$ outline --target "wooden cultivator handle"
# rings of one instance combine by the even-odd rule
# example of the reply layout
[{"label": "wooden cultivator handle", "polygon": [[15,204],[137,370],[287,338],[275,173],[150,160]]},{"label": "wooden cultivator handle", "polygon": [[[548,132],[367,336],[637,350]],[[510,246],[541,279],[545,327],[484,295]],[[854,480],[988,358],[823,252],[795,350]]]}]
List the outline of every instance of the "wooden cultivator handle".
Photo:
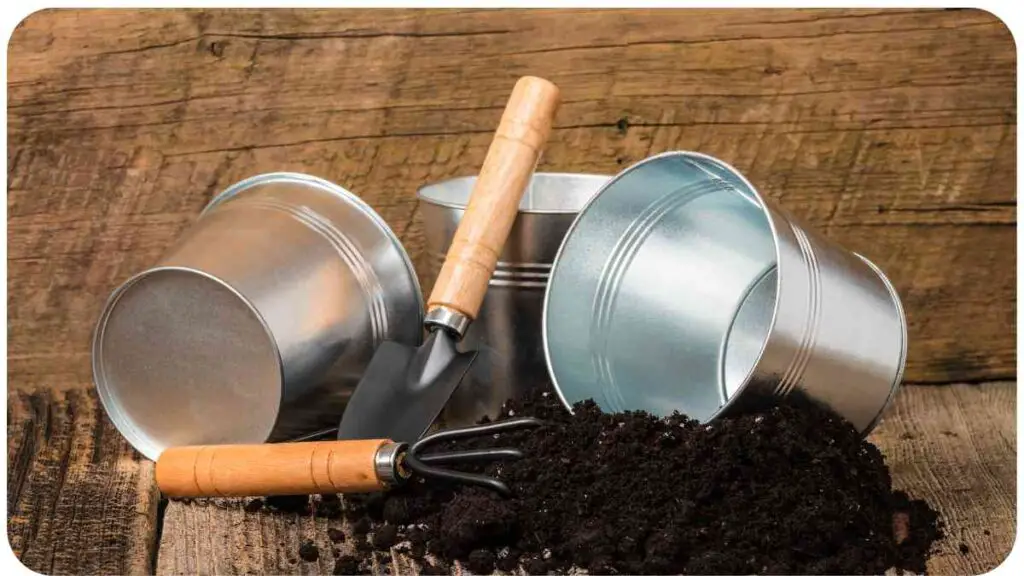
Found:
[{"label": "wooden cultivator handle", "polygon": [[554,116],[560,101],[559,89],[547,80],[527,76],[520,79],[515,86],[489,149],[467,206],[428,301],[428,312],[443,306],[473,321],[479,311],[488,284],[516,216],[520,201],[550,134]]},{"label": "wooden cultivator handle", "polygon": [[333,441],[246,445],[218,445],[175,447],[165,450],[156,462],[156,481],[163,495],[176,498],[257,496],[371,492],[383,490],[387,484],[379,477],[378,452],[393,445],[390,440],[377,439],[371,440]]}]

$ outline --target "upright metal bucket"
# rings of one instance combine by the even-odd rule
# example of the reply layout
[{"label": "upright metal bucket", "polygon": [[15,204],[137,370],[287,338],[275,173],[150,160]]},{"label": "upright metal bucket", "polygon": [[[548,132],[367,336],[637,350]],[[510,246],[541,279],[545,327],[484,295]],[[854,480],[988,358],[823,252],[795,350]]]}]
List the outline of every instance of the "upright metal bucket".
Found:
[{"label": "upright metal bucket", "polygon": [[[504,401],[538,385],[550,384],[541,338],[541,323],[544,294],[552,262],[565,233],[573,221],[578,211],[610,177],[580,174],[536,173],[524,194],[519,211],[491,281],[478,318],[470,328],[460,347],[481,351],[471,373],[453,394],[442,416],[448,425],[472,424],[484,416],[495,417]],[[476,176],[452,179],[423,187],[418,192],[428,248],[432,255],[432,274],[437,274],[466,207]]]},{"label": "upright metal bucket", "polygon": [[229,187],[208,205],[197,221],[155,266],[132,277],[113,292],[96,327],[92,356],[95,382],[101,402],[118,430],[145,456],[155,460],[166,446],[259,442],[289,439],[336,425],[347,400],[380,341],[390,338],[415,346],[422,339],[422,297],[412,265],[394,234],[372,209],[340,186],[303,174],[277,173],[256,176]]},{"label": "upright metal bucket", "polygon": [[567,235],[555,261],[545,303],[543,332],[551,375],[566,406],[591,397],[607,411],[638,409],[664,415],[677,410],[703,422],[727,413],[763,407],[797,392],[830,406],[865,434],[871,430],[895,393],[903,373],[906,351],[906,319],[896,291],[880,270],[868,260],[815,233],[767,201],[737,170],[715,158],[691,152],[668,152],[643,161],[618,174],[583,209]]}]

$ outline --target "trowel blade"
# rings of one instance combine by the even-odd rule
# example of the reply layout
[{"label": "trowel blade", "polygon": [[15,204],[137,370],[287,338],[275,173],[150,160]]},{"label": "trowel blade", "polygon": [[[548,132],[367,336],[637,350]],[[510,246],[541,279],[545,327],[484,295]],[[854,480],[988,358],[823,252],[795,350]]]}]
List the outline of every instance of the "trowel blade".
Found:
[{"label": "trowel blade", "polygon": [[396,442],[416,442],[435,420],[475,360],[477,352],[459,352],[456,348],[456,341],[448,332],[439,329],[432,332],[421,346],[413,347],[387,341],[380,345],[346,407],[339,425],[338,439],[389,439]]}]

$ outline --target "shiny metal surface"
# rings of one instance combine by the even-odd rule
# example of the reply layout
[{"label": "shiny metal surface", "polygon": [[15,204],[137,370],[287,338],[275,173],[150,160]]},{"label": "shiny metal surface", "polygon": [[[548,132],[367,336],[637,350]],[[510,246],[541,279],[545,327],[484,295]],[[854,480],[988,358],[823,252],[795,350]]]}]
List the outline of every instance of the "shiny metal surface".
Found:
[{"label": "shiny metal surface", "polygon": [[432,330],[428,335],[422,346],[410,346],[391,341],[384,342],[378,347],[350,401],[354,410],[345,412],[339,423],[337,436],[339,440],[388,438],[393,441],[413,443],[418,440],[437,419],[453,392],[468,374],[477,356],[475,351],[458,351],[456,336],[445,330]]},{"label": "shiny metal surface", "polygon": [[826,403],[866,434],[873,427],[899,385],[906,356],[906,321],[898,296],[885,276],[872,263],[813,232],[766,200],[732,166],[698,153],[670,152],[647,159],[620,173],[584,208],[567,235],[555,261],[545,303],[543,333],[550,372],[565,405],[591,397],[606,411],[640,409],[664,415],[676,410],[703,421],[736,411],[768,405],[797,392]]},{"label": "shiny metal surface", "polygon": [[[503,401],[534,386],[549,382],[540,335],[544,293],[552,262],[564,235],[579,210],[609,178],[608,176],[552,173],[535,173],[524,194],[516,220],[492,278],[479,315],[470,326],[459,349],[478,350],[479,354],[470,374],[455,391],[442,416],[447,424],[455,426],[475,424],[482,416],[496,417]],[[437,275],[469,198],[476,177],[462,177],[433,184],[418,190],[428,248],[434,256],[432,272]]]},{"label": "shiny metal surface", "polygon": [[404,474],[400,464],[399,457],[404,455],[408,445],[404,443],[387,443],[380,447],[374,456],[374,468],[378,479],[383,482],[389,484],[396,484],[405,480],[410,475]]},{"label": "shiny metal surface", "polygon": [[443,306],[440,306],[428,312],[425,318],[425,324],[428,326],[434,326],[447,329],[455,334],[460,338],[464,337],[467,330],[471,324],[471,320],[468,317],[457,311]]},{"label": "shiny metal surface", "polygon": [[213,200],[191,227],[154,267],[130,279],[113,293],[98,323],[93,344],[94,378],[102,404],[121,433],[144,455],[155,460],[163,448],[176,445],[262,442],[289,439],[334,426],[378,344],[388,338],[416,346],[422,339],[422,296],[411,263],[393,233],[366,204],[339,186],[311,176],[288,173],[263,174],[235,184]]}]

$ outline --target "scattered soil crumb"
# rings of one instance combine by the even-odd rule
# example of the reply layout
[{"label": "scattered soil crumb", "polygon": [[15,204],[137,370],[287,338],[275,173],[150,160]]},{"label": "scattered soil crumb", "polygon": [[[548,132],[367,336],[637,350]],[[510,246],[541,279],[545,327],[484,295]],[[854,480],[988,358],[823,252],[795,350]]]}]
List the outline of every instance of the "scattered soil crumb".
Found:
[{"label": "scattered soil crumb", "polygon": [[288,513],[305,514],[309,514],[310,510],[309,496],[271,496],[265,498],[264,503],[266,507],[279,511]]},{"label": "scattered soil crumb", "polygon": [[352,527],[353,533],[359,535],[363,535],[368,533],[371,527],[371,523],[368,518],[362,517],[364,518],[360,518],[353,523]]},{"label": "scattered soil crumb", "polygon": [[320,500],[316,504],[316,516],[331,519],[341,518],[342,514],[342,504],[340,498],[335,495],[330,494],[321,496]]},{"label": "scattered soil crumb", "polygon": [[319,558],[319,550],[312,540],[307,540],[301,544],[299,548],[299,557],[306,562],[316,562]]},{"label": "scattered soil crumb", "polygon": [[383,551],[388,550],[397,542],[397,530],[395,526],[391,525],[384,525],[377,528],[370,537],[371,543],[376,550]]},{"label": "scattered soil crumb", "polygon": [[485,549],[478,549],[469,554],[467,562],[467,567],[473,574],[489,574],[494,571],[495,563],[495,554],[489,550]]},{"label": "scattered soil crumb", "polygon": [[336,559],[332,573],[335,575],[357,575],[365,573],[360,568],[361,561],[357,557],[349,555],[342,555]]}]

